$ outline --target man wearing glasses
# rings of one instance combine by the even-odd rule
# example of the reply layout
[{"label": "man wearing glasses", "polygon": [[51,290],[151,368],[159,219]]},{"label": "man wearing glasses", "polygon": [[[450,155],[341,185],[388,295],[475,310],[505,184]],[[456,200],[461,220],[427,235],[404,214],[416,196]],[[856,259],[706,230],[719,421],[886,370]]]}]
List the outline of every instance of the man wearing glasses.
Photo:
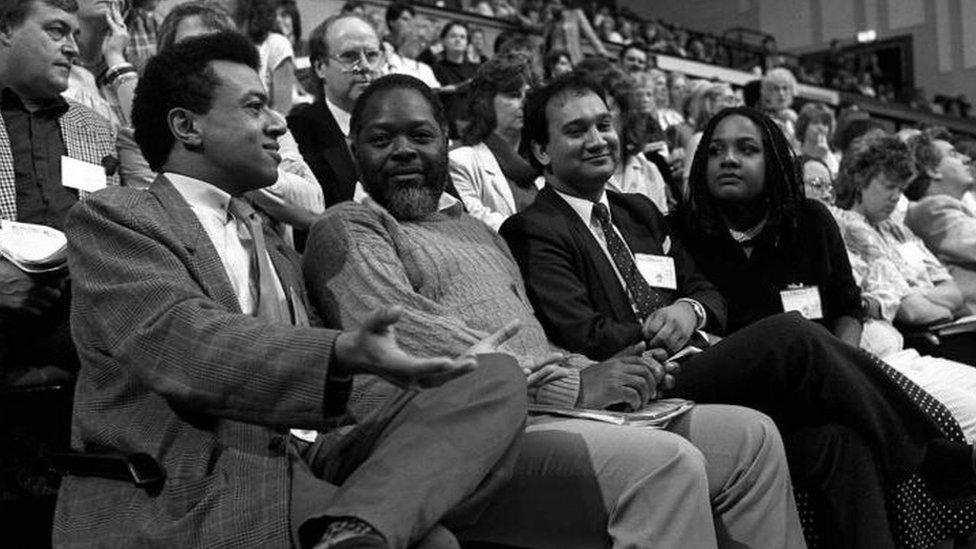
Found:
[{"label": "man wearing glasses", "polygon": [[347,144],[350,115],[354,103],[370,83],[382,74],[386,62],[378,36],[369,22],[356,14],[343,14],[327,19],[312,32],[309,39],[310,57],[316,80],[315,103],[295,107],[288,117],[288,126],[298,143],[300,151],[323,188],[326,206],[352,199],[357,181],[356,169]]}]

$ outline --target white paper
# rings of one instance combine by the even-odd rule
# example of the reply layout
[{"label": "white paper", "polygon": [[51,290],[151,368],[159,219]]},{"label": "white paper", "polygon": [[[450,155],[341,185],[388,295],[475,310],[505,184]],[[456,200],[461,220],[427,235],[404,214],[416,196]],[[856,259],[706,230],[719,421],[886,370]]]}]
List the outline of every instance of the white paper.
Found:
[{"label": "white paper", "polygon": [[634,255],[636,265],[640,273],[650,286],[675,290],[677,289],[677,281],[675,265],[672,257],[638,253]]},{"label": "white paper", "polygon": [[792,289],[784,290],[780,292],[784,312],[797,311],[801,313],[805,318],[813,320],[822,319],[823,315],[821,300],[818,287],[816,286],[808,286]]},{"label": "white paper", "polygon": [[107,186],[107,179],[104,166],[79,160],[66,156],[61,156],[61,180],[63,186],[68,187],[87,192],[95,192]]}]

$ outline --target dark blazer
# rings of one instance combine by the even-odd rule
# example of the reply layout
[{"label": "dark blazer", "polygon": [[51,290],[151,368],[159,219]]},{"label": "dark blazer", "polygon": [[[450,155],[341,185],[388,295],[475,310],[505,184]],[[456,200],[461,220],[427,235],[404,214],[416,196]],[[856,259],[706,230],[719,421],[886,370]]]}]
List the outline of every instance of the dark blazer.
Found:
[{"label": "dark blazer", "polygon": [[[642,339],[641,328],[626,292],[618,280],[611,263],[588,228],[572,208],[547,185],[539,193],[534,203],[524,211],[509,218],[500,229],[521,269],[529,297],[549,338],[560,346],[596,359],[603,359]],[[725,302],[711,283],[702,276],[691,257],[670,229],[664,217],[651,201],[642,195],[617,193],[608,189],[607,194],[614,223],[633,252],[662,255],[665,238],[672,239],[668,255],[674,258],[678,283],[677,297],[688,297],[698,300],[707,310],[708,330],[720,330],[725,322]]]},{"label": "dark blazer", "polygon": [[325,203],[327,207],[353,198],[356,183],[358,179],[355,164],[343,134],[325,102],[321,101],[311,104],[296,105],[287,117],[288,126],[298,145],[300,152],[322,186]]},{"label": "dark blazer", "polygon": [[[285,435],[289,426],[325,430],[332,404],[343,409],[349,388],[341,398],[333,392],[336,384],[326,382],[337,330],[274,324],[243,314],[216,250],[188,204],[164,176],[159,176],[148,191],[115,187],[95,193],[70,211],[67,229],[69,262],[73,281],[72,330],[81,362],[74,405],[72,444],[75,449],[145,452],[157,459],[168,476],[160,494],[151,497],[132,483],[101,478],[67,476],[60,487],[54,530],[55,547],[290,547],[289,519],[290,463]],[[268,251],[285,291],[293,290],[308,308],[296,256],[270,231],[265,231]]]}]

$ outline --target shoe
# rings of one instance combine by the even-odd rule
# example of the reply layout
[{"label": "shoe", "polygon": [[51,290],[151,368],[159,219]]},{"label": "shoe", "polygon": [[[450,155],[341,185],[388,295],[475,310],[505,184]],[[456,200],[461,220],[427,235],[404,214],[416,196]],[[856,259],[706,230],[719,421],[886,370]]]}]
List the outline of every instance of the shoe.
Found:
[{"label": "shoe", "polygon": [[335,519],[326,527],[319,541],[314,545],[312,549],[388,549],[388,545],[383,536],[367,523],[353,517]]}]

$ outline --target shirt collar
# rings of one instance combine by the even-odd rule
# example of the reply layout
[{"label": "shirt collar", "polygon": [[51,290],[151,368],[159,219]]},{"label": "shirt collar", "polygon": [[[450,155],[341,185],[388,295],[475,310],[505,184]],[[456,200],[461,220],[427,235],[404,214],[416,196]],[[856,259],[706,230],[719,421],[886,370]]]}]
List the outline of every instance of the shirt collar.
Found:
[{"label": "shirt collar", "polygon": [[[15,109],[30,113],[19,95],[10,88],[6,86],[0,93],[0,108],[7,110]],[[58,117],[68,110],[69,105],[65,99],[59,94],[33,113],[49,115],[54,118]]]},{"label": "shirt collar", "polygon": [[350,126],[351,114],[343,110],[332,102],[326,97],[325,102],[337,123],[338,127],[345,137],[348,137],[350,130]]},{"label": "shirt collar", "polygon": [[[585,199],[569,195],[553,188],[556,194],[562,198],[576,213],[583,221],[588,226],[594,226],[597,222],[593,217],[593,208],[596,203],[604,204],[607,208],[608,212],[610,212],[609,204],[605,189],[601,194],[599,199],[595,202]],[[612,212],[609,217],[612,224]]]},{"label": "shirt collar", "polygon": [[180,194],[189,204],[193,209],[206,211],[226,221],[228,217],[228,208],[231,197],[228,193],[207,182],[187,176],[169,172],[163,174],[173,185]]}]

